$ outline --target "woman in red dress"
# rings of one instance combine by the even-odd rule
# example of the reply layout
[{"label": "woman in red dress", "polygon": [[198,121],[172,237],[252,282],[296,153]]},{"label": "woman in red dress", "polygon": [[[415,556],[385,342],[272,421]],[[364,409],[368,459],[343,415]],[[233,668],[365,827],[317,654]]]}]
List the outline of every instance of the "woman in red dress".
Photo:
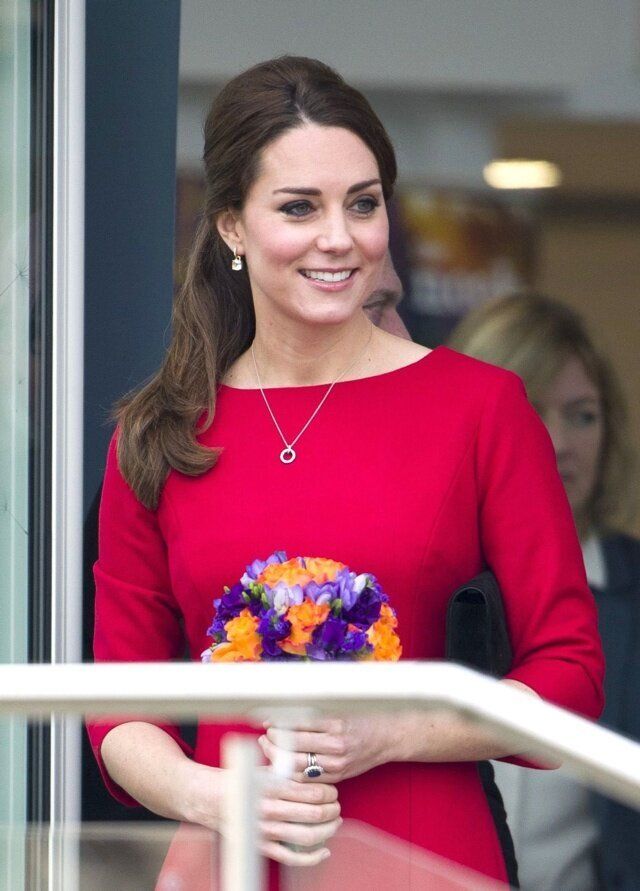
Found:
[{"label": "woman in red dress", "polygon": [[[586,584],[579,544],[548,436],[514,375],[440,347],[432,351],[373,327],[363,310],[384,265],[388,240],[386,207],[396,176],[394,152],[384,129],[365,99],[330,69],[314,60],[286,57],[256,66],[228,83],[214,103],[205,127],[206,206],[184,286],[175,303],[172,342],[158,375],[120,405],[118,430],[110,446],[100,514],[100,552],[96,568],[96,660],[164,660],[181,658],[186,641],[195,660],[206,647],[212,600],[253,561],[277,550],[331,558],[376,575],[397,612],[404,659],[442,659],[444,654],[445,610],[451,591],[487,566],[495,572],[503,592],[514,657],[507,683],[590,717],[600,714],[603,665],[593,602]],[[313,867],[330,854],[326,844],[340,826],[340,811],[498,880],[506,880],[504,861],[475,762],[512,755],[488,734],[459,720],[406,711],[390,719],[378,716],[323,719],[295,729],[296,774],[261,800],[260,849],[272,862]],[[108,786],[125,804],[141,803],[164,816],[218,830],[225,772],[219,768],[219,741],[228,726],[202,724],[192,753],[174,725],[131,720],[90,727],[94,747]],[[259,737],[267,759],[278,753],[276,728]],[[308,751],[316,753],[324,774],[304,777]]]}]

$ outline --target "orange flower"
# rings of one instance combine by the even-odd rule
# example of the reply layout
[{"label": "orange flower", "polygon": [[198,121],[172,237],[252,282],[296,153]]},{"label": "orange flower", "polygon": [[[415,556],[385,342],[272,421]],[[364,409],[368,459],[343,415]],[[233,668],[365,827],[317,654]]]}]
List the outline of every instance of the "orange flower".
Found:
[{"label": "orange flower", "polygon": [[316,583],[321,584],[327,581],[333,581],[340,570],[345,568],[345,564],[326,558],[305,558],[307,569]]},{"label": "orange flower", "polygon": [[327,619],[330,611],[328,604],[319,605],[306,599],[300,604],[293,604],[286,613],[286,618],[291,624],[291,631],[288,637],[279,643],[283,651],[295,655],[306,655],[305,645],[310,642],[314,630]]},{"label": "orange flower", "polygon": [[226,623],[224,627],[228,638],[228,643],[221,644],[212,651],[211,661],[258,661],[262,651],[262,645],[260,635],[256,632],[260,620],[251,614],[250,609],[244,608],[240,615]]},{"label": "orange flower", "polygon": [[265,584],[272,588],[276,586],[278,582],[282,582],[290,587],[297,584],[303,587],[313,579],[312,574],[303,567],[297,558],[293,558],[283,563],[277,563],[269,564],[261,574],[257,577],[257,582]]},{"label": "orange flower", "polygon": [[381,617],[367,632],[368,641],[374,648],[372,659],[378,661],[398,661],[402,652],[402,647],[398,636],[394,629],[397,624],[397,620],[388,606],[383,603],[381,611]]},{"label": "orange flower", "polygon": [[247,661],[240,651],[237,650],[232,643],[223,643],[213,648],[211,655],[211,662],[236,662]]},{"label": "orange flower", "polygon": [[380,616],[378,622],[393,628],[397,628],[398,622],[397,618],[392,608],[388,604],[383,602],[381,606]]}]

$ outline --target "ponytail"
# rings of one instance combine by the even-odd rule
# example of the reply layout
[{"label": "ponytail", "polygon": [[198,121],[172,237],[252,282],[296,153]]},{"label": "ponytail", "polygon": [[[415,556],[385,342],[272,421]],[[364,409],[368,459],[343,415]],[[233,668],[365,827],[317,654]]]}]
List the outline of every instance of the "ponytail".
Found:
[{"label": "ponytail", "polygon": [[171,468],[190,476],[200,475],[215,465],[222,450],[201,446],[195,437],[209,428],[214,419],[217,388],[229,367],[249,346],[254,336],[255,320],[247,271],[232,272],[230,251],[207,219],[203,218],[199,224],[184,283],[175,299],[172,316],[172,338],[160,369],[142,388],[127,395],[117,403],[114,414],[120,429],[117,452],[120,471],[142,504],[151,509],[157,508],[162,487]]}]

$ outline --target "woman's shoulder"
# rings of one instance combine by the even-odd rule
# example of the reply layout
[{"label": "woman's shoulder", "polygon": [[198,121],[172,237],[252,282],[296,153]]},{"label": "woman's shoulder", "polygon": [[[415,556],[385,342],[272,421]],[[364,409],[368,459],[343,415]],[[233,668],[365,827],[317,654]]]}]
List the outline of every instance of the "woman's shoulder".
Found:
[{"label": "woman's shoulder", "polygon": [[511,371],[459,352],[443,344],[443,346],[437,348],[446,362],[447,370],[458,378],[463,379],[469,383],[483,389],[489,386],[499,388],[510,385],[517,388],[522,386],[522,382],[518,375]]},{"label": "woman's shoulder", "polygon": [[464,384],[465,388],[486,392],[487,386],[491,389],[509,385],[522,387],[522,383],[516,374],[505,369],[468,356],[456,351],[445,345],[439,345],[432,349],[423,345],[380,330],[378,337],[382,349],[380,363],[388,365],[383,370],[413,366],[416,370],[433,372],[437,369],[440,375],[449,379],[453,386]]},{"label": "woman's shoulder", "polygon": [[515,373],[460,353],[444,345],[435,348],[424,361],[417,362],[414,367],[424,375],[424,383],[431,388],[437,387],[443,398],[453,400],[460,407],[466,404],[470,407],[489,406],[497,401],[509,403],[526,401],[526,394],[523,382]]}]

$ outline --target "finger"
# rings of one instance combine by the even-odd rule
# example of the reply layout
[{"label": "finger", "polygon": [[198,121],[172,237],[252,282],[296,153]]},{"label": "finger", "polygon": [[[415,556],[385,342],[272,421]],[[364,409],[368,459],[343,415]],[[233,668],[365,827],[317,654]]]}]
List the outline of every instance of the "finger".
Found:
[{"label": "finger", "polygon": [[261,854],[266,857],[288,866],[298,866],[302,867],[315,866],[330,856],[330,852],[328,848],[321,848],[315,851],[307,853],[299,851],[294,851],[277,842],[267,842],[260,844],[259,849]]},{"label": "finger", "polygon": [[264,729],[277,727],[284,730],[326,733],[334,735],[339,735],[343,733],[345,729],[345,724],[344,720],[340,718],[324,717],[318,717],[295,721],[286,725],[268,720],[263,722]]},{"label": "finger", "polygon": [[342,818],[336,818],[335,820],[319,824],[306,824],[272,821],[261,821],[259,827],[262,838],[267,841],[278,841],[307,848],[313,848],[324,845],[335,834],[342,823]]},{"label": "finger", "polygon": [[338,801],[319,804],[286,801],[281,799],[263,799],[259,805],[259,815],[260,819],[272,822],[279,822],[304,823],[311,824],[326,823],[336,819],[340,816],[341,807]]},{"label": "finger", "polygon": [[262,793],[264,800],[275,800],[279,799],[291,802],[318,805],[337,801],[338,791],[335,785],[326,783],[320,784],[290,780],[277,780],[265,786]]},{"label": "finger", "polygon": [[[305,783],[333,783],[340,771],[341,763],[339,759],[328,755],[323,755],[318,761],[324,772],[318,777],[305,777],[304,772],[308,765],[308,753],[294,753],[288,752],[294,778]],[[285,756],[282,750],[271,742],[265,735],[258,740],[264,754],[271,763],[280,762]]]},{"label": "finger", "polygon": [[283,749],[296,752],[311,752],[317,754],[326,754],[340,756],[345,754],[345,739],[328,733],[301,731],[283,731],[278,728],[269,728],[266,733],[267,739],[275,745]]}]

